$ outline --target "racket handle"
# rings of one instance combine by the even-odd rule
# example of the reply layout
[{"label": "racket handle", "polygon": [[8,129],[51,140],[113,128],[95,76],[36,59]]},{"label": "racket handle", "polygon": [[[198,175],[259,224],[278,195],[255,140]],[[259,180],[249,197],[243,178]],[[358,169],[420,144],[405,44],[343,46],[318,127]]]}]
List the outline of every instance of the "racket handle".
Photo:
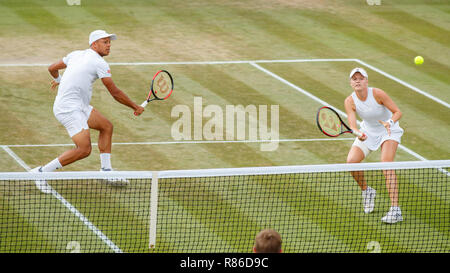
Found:
[{"label": "racket handle", "polygon": [[363,133],[361,133],[357,131],[353,131],[353,134],[361,138],[362,137],[366,135]]},{"label": "racket handle", "polygon": [[[141,107],[145,107],[148,103],[148,102],[146,99],[141,105]],[[134,112],[134,115],[137,116],[137,114],[138,113]]]}]

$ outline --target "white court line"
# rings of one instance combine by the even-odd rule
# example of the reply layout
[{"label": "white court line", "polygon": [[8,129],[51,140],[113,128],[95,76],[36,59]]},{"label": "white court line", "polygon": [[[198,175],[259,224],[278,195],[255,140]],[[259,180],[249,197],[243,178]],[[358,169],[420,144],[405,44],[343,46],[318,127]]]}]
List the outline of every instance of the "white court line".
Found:
[{"label": "white court line", "polygon": [[[116,253],[123,253],[123,251],[117,246],[104,234],[81,213],[62,196],[55,190],[51,187],[51,192],[53,196],[57,199],[77,217],[90,229],[106,244]],[[11,157],[15,159],[18,164],[22,166],[25,170],[30,171],[31,169],[27,164],[8,147],[2,144],[2,149],[6,151]]]},{"label": "white court line", "polygon": [[32,169],[18,156],[6,145],[1,145],[2,149],[6,152],[20,165],[27,171],[29,171]]},{"label": "white court line", "polygon": [[357,59],[294,59],[290,60],[248,60],[226,61],[205,61],[183,62],[122,62],[110,63],[110,65],[126,66],[143,65],[208,65],[231,64],[240,64],[263,63],[290,63],[313,62],[347,62],[352,61],[357,62]]},{"label": "white court line", "polygon": [[[112,145],[161,145],[184,144],[215,144],[238,143],[252,143],[275,142],[301,142],[332,141],[347,141],[354,140],[354,138],[315,138],[313,139],[289,139],[267,140],[222,140],[224,141],[216,140],[206,141],[202,140],[200,141],[170,141],[148,142],[120,142],[112,143]],[[55,147],[72,146],[76,145],[72,143],[73,144],[19,144],[3,145],[1,146],[7,148],[10,147]],[[95,146],[99,143],[91,143]]]},{"label": "white court line", "polygon": [[[324,101],[313,95],[307,91],[290,82],[270,71],[266,69],[255,63],[251,63],[252,66],[265,73],[282,82],[296,90],[301,93],[307,96],[317,102],[325,106],[329,106],[336,110],[338,113],[344,117],[347,117],[347,114],[344,112]],[[402,149],[406,152],[420,160],[424,161],[428,160],[427,159],[402,145],[400,143],[398,147]],[[358,122],[357,120],[358,125],[360,124],[359,120]]]},{"label": "white court line", "polygon": [[[311,62],[333,62],[331,61],[340,62],[358,62],[358,59],[294,59],[290,60],[247,60],[225,61],[198,61],[176,62],[112,62],[108,65],[126,66],[135,66],[158,65],[205,65],[228,64],[239,64],[262,63],[288,63]],[[1,64],[0,62],[0,67],[34,67],[49,66],[51,63],[33,63],[29,64],[17,63],[7,63]]]}]

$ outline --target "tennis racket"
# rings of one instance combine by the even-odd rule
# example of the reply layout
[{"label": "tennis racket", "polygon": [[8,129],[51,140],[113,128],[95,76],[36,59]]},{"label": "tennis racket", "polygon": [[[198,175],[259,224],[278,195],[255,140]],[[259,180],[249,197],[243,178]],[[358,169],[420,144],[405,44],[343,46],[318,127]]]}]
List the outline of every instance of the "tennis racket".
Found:
[{"label": "tennis racket", "polygon": [[174,85],[173,79],[171,75],[168,71],[164,70],[159,70],[153,77],[151,84],[150,92],[148,94],[147,99],[140,106],[145,107],[150,101],[157,100],[165,100],[170,97],[173,91]]},{"label": "tennis racket", "polygon": [[324,106],[319,109],[317,113],[317,117],[316,121],[319,128],[325,135],[332,137],[336,137],[345,133],[350,133],[356,135],[354,136],[362,137],[365,135],[360,133],[361,132],[354,131],[348,127],[335,110],[327,106]]}]

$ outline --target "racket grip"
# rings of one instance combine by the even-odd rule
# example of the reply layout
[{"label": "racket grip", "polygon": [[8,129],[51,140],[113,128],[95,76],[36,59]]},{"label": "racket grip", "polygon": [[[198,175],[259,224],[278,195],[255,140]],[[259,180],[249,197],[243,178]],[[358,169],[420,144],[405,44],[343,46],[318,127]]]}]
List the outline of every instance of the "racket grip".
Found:
[{"label": "racket grip", "polygon": [[[141,107],[145,107],[148,103],[147,99],[146,101],[144,101],[141,105]],[[137,116],[137,114],[138,113],[134,112],[134,115]]]},{"label": "racket grip", "polygon": [[361,133],[357,131],[353,131],[353,134],[359,137],[362,137],[366,135],[363,133]]}]

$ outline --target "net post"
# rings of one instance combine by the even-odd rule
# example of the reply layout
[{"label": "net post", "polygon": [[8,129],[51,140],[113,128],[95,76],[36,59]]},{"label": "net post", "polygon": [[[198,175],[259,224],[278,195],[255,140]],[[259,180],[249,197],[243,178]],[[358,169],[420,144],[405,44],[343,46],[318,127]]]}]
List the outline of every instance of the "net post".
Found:
[{"label": "net post", "polygon": [[152,172],[151,193],[150,207],[150,211],[149,238],[149,248],[151,249],[155,248],[156,240],[157,215],[158,197],[158,173],[159,172],[156,171]]}]

